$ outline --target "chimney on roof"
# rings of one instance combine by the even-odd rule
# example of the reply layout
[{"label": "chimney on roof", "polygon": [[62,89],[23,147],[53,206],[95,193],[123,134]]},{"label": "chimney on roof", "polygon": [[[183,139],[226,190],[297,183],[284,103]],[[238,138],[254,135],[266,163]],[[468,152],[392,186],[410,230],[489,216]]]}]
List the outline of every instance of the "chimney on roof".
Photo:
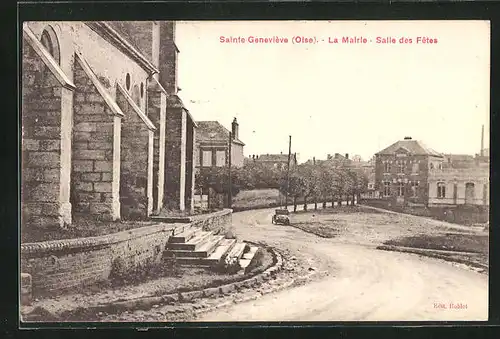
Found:
[{"label": "chimney on roof", "polygon": [[412,137],[408,136],[404,137],[404,140],[412,140]]},{"label": "chimney on roof", "polygon": [[484,155],[484,125],[482,125],[481,136],[481,143],[480,156],[483,157]]},{"label": "chimney on roof", "polygon": [[349,154],[347,153],[345,153],[345,158],[348,159],[349,159]]},{"label": "chimney on roof", "polygon": [[239,123],[238,125],[237,120],[235,116],[232,123],[232,136],[233,140],[239,138]]}]

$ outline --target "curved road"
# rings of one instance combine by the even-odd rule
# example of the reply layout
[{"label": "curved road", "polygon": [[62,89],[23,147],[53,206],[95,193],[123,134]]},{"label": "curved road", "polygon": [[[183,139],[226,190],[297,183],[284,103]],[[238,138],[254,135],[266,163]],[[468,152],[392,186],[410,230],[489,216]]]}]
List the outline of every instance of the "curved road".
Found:
[{"label": "curved road", "polygon": [[[265,295],[256,300],[242,303],[201,315],[196,320],[203,321],[420,321],[487,320],[488,312],[488,276],[484,275],[435,259],[422,257],[412,254],[376,250],[374,245],[354,243],[347,238],[324,239],[292,227],[272,225],[270,221],[273,210],[265,210],[242,212],[233,214],[233,224],[239,237],[252,241],[264,241],[279,248],[286,248],[294,255],[308,261],[315,270],[328,272],[325,277],[301,286]],[[463,306],[459,308],[450,307],[450,303]]]}]

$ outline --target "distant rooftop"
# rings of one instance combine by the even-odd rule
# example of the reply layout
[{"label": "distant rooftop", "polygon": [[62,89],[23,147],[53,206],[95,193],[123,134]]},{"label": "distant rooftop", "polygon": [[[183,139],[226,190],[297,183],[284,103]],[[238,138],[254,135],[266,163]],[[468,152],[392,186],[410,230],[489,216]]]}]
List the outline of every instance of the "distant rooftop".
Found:
[{"label": "distant rooftop", "polygon": [[443,155],[426,146],[423,142],[411,139],[411,138],[406,136],[404,140],[400,140],[396,142],[384,149],[375,154],[380,155],[391,155],[400,149],[402,149],[414,155],[428,155],[440,157],[443,157]]},{"label": "distant rooftop", "polygon": [[[263,155],[259,155],[258,159],[256,159],[257,161],[276,162],[287,162],[288,160],[288,154],[261,154]],[[293,156],[293,154],[291,157],[292,160]]]},{"label": "distant rooftop", "polygon": [[[230,131],[223,126],[222,124],[217,121],[197,121],[198,127],[196,133],[196,140],[199,141],[224,141],[224,142],[228,140]],[[245,145],[240,139],[235,139],[232,141],[243,146]]]}]

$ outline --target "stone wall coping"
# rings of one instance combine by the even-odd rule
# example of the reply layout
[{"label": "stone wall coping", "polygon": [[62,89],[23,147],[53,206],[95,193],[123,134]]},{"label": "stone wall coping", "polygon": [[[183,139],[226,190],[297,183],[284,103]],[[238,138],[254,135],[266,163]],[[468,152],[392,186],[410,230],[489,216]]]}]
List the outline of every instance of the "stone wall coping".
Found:
[{"label": "stone wall coping", "polygon": [[131,44],[126,40],[114,29],[107,23],[102,21],[90,21],[84,23],[88,26],[94,31],[130,57],[140,65],[140,66],[151,74],[159,73],[159,70],[138,50]]},{"label": "stone wall coping", "polygon": [[181,224],[170,224],[160,223],[156,225],[146,226],[129,230],[119,232],[102,236],[56,240],[32,243],[27,243],[21,244],[21,254],[41,254],[70,249],[86,249],[96,247],[109,245],[129,240],[135,238],[161,232],[175,231],[176,228],[186,226]]},{"label": "stone wall coping", "polygon": [[60,83],[65,89],[75,90],[76,87],[66,74],[64,72],[52,56],[46,49],[27,25],[25,24],[23,27],[23,36],[26,42],[30,45]]},{"label": "stone wall coping", "polygon": [[234,211],[231,209],[224,209],[222,210],[213,212],[205,214],[203,214],[192,216],[182,216],[178,217],[172,216],[164,216],[166,217],[158,216],[153,216],[152,219],[155,220],[155,219],[161,221],[165,222],[178,223],[192,223],[192,222],[204,220],[210,218],[222,216],[229,214],[230,214]]},{"label": "stone wall coping", "polygon": [[207,214],[203,214],[192,216],[190,218],[191,222],[195,221],[199,221],[205,219],[205,218],[214,217],[224,216],[225,215],[230,214],[234,211],[231,209],[229,209],[227,208],[222,210],[213,212]]},{"label": "stone wall coping", "polygon": [[81,51],[76,51],[75,55],[77,60],[98,91],[105,101],[109,108],[110,108],[114,115],[122,117],[125,115],[120,108],[107,91],[102,84],[98,79],[96,75],[84,57]]},{"label": "stone wall coping", "polygon": [[138,106],[124,88],[118,83],[116,83],[117,88],[120,92],[126,99],[129,104],[133,109],[136,113],[151,131],[155,131],[157,129],[156,128],[149,118],[146,115]]}]

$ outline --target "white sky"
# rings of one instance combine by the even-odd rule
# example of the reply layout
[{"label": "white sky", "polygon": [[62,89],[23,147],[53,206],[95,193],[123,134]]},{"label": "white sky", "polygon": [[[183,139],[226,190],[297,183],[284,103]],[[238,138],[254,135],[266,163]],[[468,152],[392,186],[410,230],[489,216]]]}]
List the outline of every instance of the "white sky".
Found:
[{"label": "white sky", "polygon": [[[287,152],[288,135],[292,135],[292,152],[298,152],[300,162],[310,158],[325,159],[327,154],[340,153],[358,154],[367,159],[386,146],[407,136],[420,140],[439,152],[473,154],[479,152],[481,125],[485,123],[485,147],[489,147],[489,107],[490,27],[488,21],[391,21],[312,21],[208,22],[178,22],[175,40],[180,50],[178,74],[181,97],[196,120],[217,120],[230,129],[232,118],[237,117],[240,127],[240,139],[246,143],[244,155]],[[289,44],[220,44],[220,36],[231,37],[288,37]],[[341,36],[362,36],[374,42],[366,44],[329,44],[327,39]],[[378,37],[412,37],[413,44],[375,44]],[[316,37],[317,44],[291,44],[293,35]],[[438,38],[438,44],[415,44],[417,36]]]}]

